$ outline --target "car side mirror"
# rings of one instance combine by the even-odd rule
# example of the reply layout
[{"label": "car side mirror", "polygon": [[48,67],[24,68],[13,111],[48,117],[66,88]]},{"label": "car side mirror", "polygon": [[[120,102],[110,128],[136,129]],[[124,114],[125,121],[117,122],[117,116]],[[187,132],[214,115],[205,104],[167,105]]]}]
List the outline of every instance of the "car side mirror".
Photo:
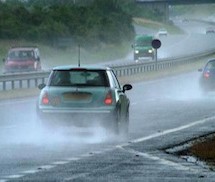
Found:
[{"label": "car side mirror", "polygon": [[127,90],[131,90],[132,89],[132,85],[130,84],[126,84],[124,85],[123,86],[123,92],[125,92]]},{"label": "car side mirror", "polygon": [[38,88],[41,90],[47,85],[43,83],[41,84],[40,85],[39,83]]}]

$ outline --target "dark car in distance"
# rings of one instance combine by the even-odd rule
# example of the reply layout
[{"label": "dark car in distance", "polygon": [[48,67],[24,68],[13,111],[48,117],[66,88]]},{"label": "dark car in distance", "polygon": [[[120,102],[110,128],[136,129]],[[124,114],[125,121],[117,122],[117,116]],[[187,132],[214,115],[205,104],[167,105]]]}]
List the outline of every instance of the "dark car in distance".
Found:
[{"label": "dark car in distance", "polygon": [[6,58],[3,59],[4,64],[4,68],[3,72],[6,73],[20,72],[31,71],[36,71],[41,70],[40,53],[38,47],[34,46],[21,46],[17,47],[11,47],[8,51]]},{"label": "dark car in distance", "polygon": [[203,92],[215,91],[215,58],[211,59],[205,64],[205,65],[203,69],[199,69],[200,73],[201,71],[202,73],[199,80],[200,87]]},{"label": "dark car in distance", "polygon": [[215,32],[215,28],[213,27],[207,27],[206,30],[206,32],[204,33],[209,34],[214,34]]},{"label": "dark car in distance", "polygon": [[82,67],[74,66],[60,66],[52,69],[47,84],[40,84],[39,87],[41,90],[37,104],[37,113],[42,124],[49,127],[62,125],[89,126],[95,124],[94,122],[99,122],[100,125],[108,129],[112,132],[119,134],[127,134],[129,126],[129,111],[130,101],[125,92],[133,88],[130,84],[126,84],[121,87],[113,69],[106,67],[80,66]]}]

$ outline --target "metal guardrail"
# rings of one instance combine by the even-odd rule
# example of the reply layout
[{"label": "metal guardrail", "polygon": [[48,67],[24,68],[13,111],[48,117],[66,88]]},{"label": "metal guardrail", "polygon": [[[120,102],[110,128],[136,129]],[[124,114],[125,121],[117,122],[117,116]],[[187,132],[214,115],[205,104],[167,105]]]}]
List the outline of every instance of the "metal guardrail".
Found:
[{"label": "metal guardrail", "polygon": [[[119,64],[105,65],[114,69],[117,76],[119,77],[124,76],[128,76],[140,73],[148,72],[167,69],[175,66],[184,64],[188,64],[195,61],[196,61],[197,57],[198,59],[209,55],[215,53],[215,50],[210,50],[205,52],[192,55],[184,57],[172,58],[161,59],[156,62],[154,61],[142,61],[135,63]],[[20,73],[8,74],[0,75],[0,90],[4,91],[9,90],[19,89],[26,88],[36,88],[40,83],[44,83],[47,79],[50,73],[50,69],[49,71],[29,72]]]},{"label": "metal guardrail", "polygon": [[139,62],[131,64],[121,65],[123,64],[115,65],[117,64],[109,65],[109,66],[115,69],[115,72],[117,76],[127,76],[140,73],[162,70],[170,68],[176,66],[184,64],[188,64],[194,62],[198,59],[203,58],[207,56],[211,55],[215,53],[215,50],[213,49],[211,50],[210,50],[200,53],[194,55],[177,57],[171,58],[160,59],[156,62],[152,61],[144,62]]},{"label": "metal guardrail", "polygon": [[50,71],[40,71],[36,72],[29,72],[17,73],[0,75],[0,90],[6,91],[4,90],[10,90],[26,88],[35,88],[37,87],[39,83],[44,83],[48,77],[50,73]]}]

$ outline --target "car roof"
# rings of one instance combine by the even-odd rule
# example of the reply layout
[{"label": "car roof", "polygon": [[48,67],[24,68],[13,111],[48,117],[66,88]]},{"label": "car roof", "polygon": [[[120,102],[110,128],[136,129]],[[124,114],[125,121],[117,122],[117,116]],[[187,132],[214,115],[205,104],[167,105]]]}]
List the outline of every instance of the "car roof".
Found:
[{"label": "car roof", "polygon": [[35,46],[36,47],[32,46],[22,46],[18,47],[12,47],[11,46],[10,51],[13,50],[26,50],[39,49]]},{"label": "car roof", "polygon": [[97,66],[93,65],[84,65],[80,66],[74,65],[61,65],[63,66],[58,66],[53,68],[52,70],[67,70],[78,69],[76,70],[80,69],[93,70],[104,70],[104,71],[108,70],[112,70],[112,68],[105,66],[95,65]]},{"label": "car roof", "polygon": [[214,62],[215,60],[215,58],[211,58],[213,59],[209,59],[208,62]]},{"label": "car roof", "polygon": [[161,28],[158,30],[166,30],[166,28]]},{"label": "car roof", "polygon": [[153,37],[152,35],[143,34],[139,34],[135,36],[135,40],[148,40],[146,39],[150,40],[154,38]]}]

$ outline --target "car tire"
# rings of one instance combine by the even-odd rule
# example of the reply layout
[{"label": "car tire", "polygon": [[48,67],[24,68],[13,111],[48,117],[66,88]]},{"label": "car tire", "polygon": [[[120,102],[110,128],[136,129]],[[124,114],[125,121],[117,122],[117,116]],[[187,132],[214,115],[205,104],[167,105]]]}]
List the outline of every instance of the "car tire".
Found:
[{"label": "car tire", "polygon": [[127,109],[126,115],[121,115],[123,114],[119,111],[121,110],[117,110],[112,123],[112,132],[117,135],[119,135],[123,137],[127,137],[129,130],[129,113]]},{"label": "car tire", "polygon": [[119,134],[124,137],[127,137],[129,132],[129,110],[127,109],[126,115],[119,120]]},{"label": "car tire", "polygon": [[117,135],[119,134],[119,121],[118,123],[119,117],[119,111],[115,111],[112,115],[111,113],[111,117],[109,117],[108,121],[106,118],[105,122],[106,121],[104,124],[104,126],[108,131],[109,132],[112,134]]},{"label": "car tire", "polygon": [[120,115],[119,117],[119,111],[117,111],[112,122],[112,127],[111,125],[112,128],[111,129],[113,133],[113,134],[118,135],[119,133],[119,119]]}]

